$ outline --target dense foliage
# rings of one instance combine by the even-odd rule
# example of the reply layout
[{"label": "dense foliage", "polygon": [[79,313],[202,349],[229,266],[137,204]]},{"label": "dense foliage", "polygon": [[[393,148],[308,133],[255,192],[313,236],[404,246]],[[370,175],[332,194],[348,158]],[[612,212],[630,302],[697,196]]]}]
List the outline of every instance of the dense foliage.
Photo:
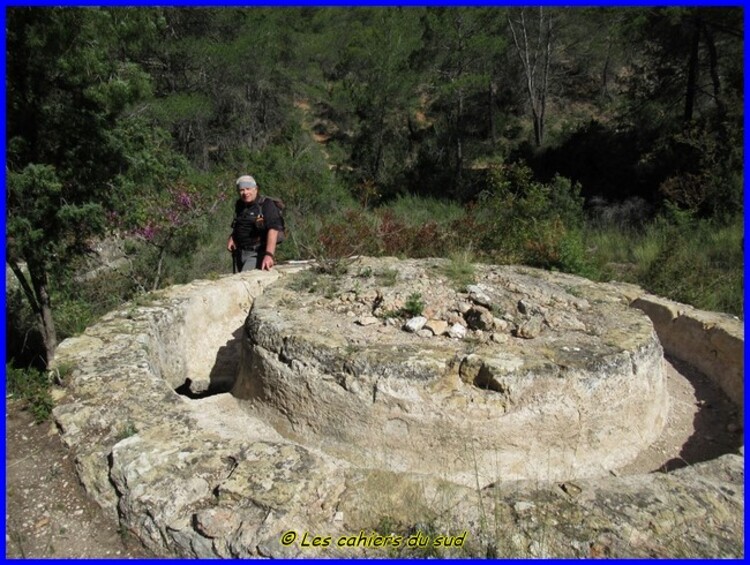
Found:
[{"label": "dense foliage", "polygon": [[[742,315],[743,97],[743,17],[739,8],[253,8],[10,8],[7,12],[7,259],[20,284],[6,296],[9,353],[20,364],[44,366],[53,356],[57,341],[82,329],[92,318],[139,293],[170,284],[226,272],[232,267],[224,248],[231,218],[234,177],[252,173],[265,193],[285,199],[290,237],[279,249],[280,258],[340,257],[355,253],[412,256],[459,256],[476,260],[522,263],[600,278],[618,277],[683,301]],[[103,236],[121,240],[125,267],[104,271],[94,283],[80,274],[91,266],[89,248]]]}]

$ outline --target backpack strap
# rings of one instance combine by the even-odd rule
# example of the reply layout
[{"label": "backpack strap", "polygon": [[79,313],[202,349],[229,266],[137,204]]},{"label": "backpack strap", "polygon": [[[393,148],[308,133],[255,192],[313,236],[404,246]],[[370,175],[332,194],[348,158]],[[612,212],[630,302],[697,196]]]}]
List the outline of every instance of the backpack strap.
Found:
[{"label": "backpack strap", "polygon": [[256,201],[257,206],[258,204],[259,210],[259,216],[262,217],[264,216],[263,211],[263,206],[268,198],[264,195],[259,195]]}]

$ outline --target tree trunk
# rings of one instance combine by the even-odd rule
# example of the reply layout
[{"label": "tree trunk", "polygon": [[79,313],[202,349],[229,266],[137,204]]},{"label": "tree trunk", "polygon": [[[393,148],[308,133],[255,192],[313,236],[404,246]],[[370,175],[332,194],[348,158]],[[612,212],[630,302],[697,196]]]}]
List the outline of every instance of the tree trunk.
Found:
[{"label": "tree trunk", "polygon": [[543,123],[540,117],[537,113],[535,108],[532,108],[532,117],[535,143],[537,147],[541,147],[543,140]]},{"label": "tree trunk", "polygon": [[690,55],[688,63],[688,67],[686,91],[684,117],[684,121],[689,122],[693,120],[694,106],[697,89],[698,59],[700,32],[699,22],[697,20],[693,22],[694,29],[692,37]]},{"label": "tree trunk", "polygon": [[44,346],[44,363],[47,368],[53,360],[57,344],[57,336],[52,311],[48,288],[47,274],[42,265],[28,264],[30,284],[20,267],[15,261],[9,260],[8,263],[22,287],[32,309],[36,316]]},{"label": "tree trunk", "polygon": [[712,81],[714,98],[719,115],[720,122],[726,114],[726,106],[724,105],[721,93],[721,84],[718,69],[718,57],[713,33],[709,25],[702,21],[702,28],[709,54],[710,72]]},{"label": "tree trunk", "polygon": [[[463,126],[464,104],[464,92],[462,87],[459,87],[457,93],[457,108],[455,128],[456,142],[456,169],[455,174],[456,184],[456,188],[460,188],[463,171]],[[460,81],[464,75],[465,63],[464,59],[465,55],[464,42],[464,21],[460,12],[457,12],[456,26],[458,61],[458,66],[456,74],[456,78]]]},{"label": "tree trunk", "polygon": [[[520,58],[526,81],[526,89],[532,115],[535,143],[539,148],[544,140],[544,127],[546,107],[546,98],[549,87],[549,75],[551,63],[552,39],[552,22],[549,15],[545,16],[543,8],[539,7],[538,33],[535,46],[530,45],[529,36],[529,31],[522,9],[519,20],[515,24],[509,16],[508,21],[510,29],[519,59]],[[537,72],[542,73],[539,79]]]},{"label": "tree trunk", "polygon": [[489,83],[488,96],[489,110],[488,114],[490,134],[493,147],[497,145],[497,135],[495,123],[495,113],[494,109],[497,90],[497,84],[492,78]]},{"label": "tree trunk", "polygon": [[463,124],[462,119],[464,112],[464,98],[463,89],[460,88],[458,92],[458,106],[456,120],[456,174],[457,184],[460,184],[462,174],[464,157],[463,152],[463,139],[462,126]]},{"label": "tree trunk", "polygon": [[151,290],[154,291],[158,290],[161,281],[161,277],[163,265],[164,260],[166,256],[167,245],[166,243],[159,249],[159,253],[155,278],[152,284]]},{"label": "tree trunk", "polygon": [[[542,78],[542,84],[538,95],[539,101],[539,134],[538,145],[540,148],[544,141],[545,129],[546,99],[549,89],[549,79],[551,59],[552,27],[551,19],[548,15],[546,23],[546,30],[544,34],[544,68]],[[540,28],[543,23],[543,14],[540,8]]]},{"label": "tree trunk", "polygon": [[607,51],[602,71],[601,78],[601,94],[605,97],[609,98],[609,76],[611,59],[612,43],[613,43],[611,35],[608,38]]},{"label": "tree trunk", "polygon": [[384,155],[384,136],[386,112],[385,107],[380,106],[376,134],[376,148],[374,160],[374,165],[372,173],[373,179],[377,184],[380,184],[380,172],[383,167]]}]

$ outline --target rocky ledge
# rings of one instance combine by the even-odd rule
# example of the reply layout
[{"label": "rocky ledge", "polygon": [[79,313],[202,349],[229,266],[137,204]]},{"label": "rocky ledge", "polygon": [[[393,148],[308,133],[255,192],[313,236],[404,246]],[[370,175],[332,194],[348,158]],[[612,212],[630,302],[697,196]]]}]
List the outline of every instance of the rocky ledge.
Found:
[{"label": "rocky ledge", "polygon": [[447,260],[406,260],[361,258],[341,266],[335,275],[310,270],[287,277],[258,296],[246,321],[247,342],[242,367],[232,394],[247,401],[249,413],[273,425],[283,436],[363,467],[425,473],[469,486],[521,479],[556,480],[604,475],[625,464],[658,437],[664,425],[668,399],[663,368],[663,353],[649,318],[641,311],[629,308],[621,293],[603,286],[595,287],[564,275],[511,267],[475,265],[473,276],[479,283],[465,285],[451,278]]},{"label": "rocky ledge", "polygon": [[[297,267],[246,273],[174,287],[110,313],[80,336],[61,343],[55,363],[67,385],[53,413],[64,441],[75,454],[77,471],[89,494],[157,555],[207,557],[381,556],[616,557],[743,557],[744,545],[744,451],[668,473],[616,476],[614,469],[594,478],[597,456],[611,469],[618,457],[607,454],[607,435],[625,433],[625,421],[608,428],[601,406],[583,407],[586,393],[597,403],[612,402],[621,419],[632,409],[644,433],[660,425],[659,345],[646,316],[625,306],[647,295],[634,286],[596,284],[579,278],[533,270],[477,267],[476,288],[453,286],[441,262],[364,261],[342,272],[308,273]],[[497,453],[499,475],[489,464],[475,474],[475,484],[467,485],[458,466],[443,475],[434,467],[441,458],[418,444],[430,435],[418,426],[420,413],[437,434],[441,419],[432,410],[454,411],[443,419],[453,432],[503,440],[494,430],[516,419],[538,426],[531,415],[556,420],[560,429],[536,427],[524,438],[521,425]],[[549,470],[550,481],[539,476],[542,467],[502,462],[504,450],[539,441],[543,430],[565,473]],[[564,450],[566,442],[580,442],[591,456],[584,466]],[[416,301],[423,301],[424,326],[414,333],[403,329],[417,311]],[[366,426],[381,443],[370,456],[363,442]],[[407,450],[394,445],[398,436],[413,443]],[[391,463],[382,448],[395,450],[396,463]],[[424,464],[408,453],[420,447]],[[634,399],[648,391],[658,399],[641,397],[641,408]],[[508,480],[532,474],[533,480]],[[610,396],[619,387],[623,397]]]}]

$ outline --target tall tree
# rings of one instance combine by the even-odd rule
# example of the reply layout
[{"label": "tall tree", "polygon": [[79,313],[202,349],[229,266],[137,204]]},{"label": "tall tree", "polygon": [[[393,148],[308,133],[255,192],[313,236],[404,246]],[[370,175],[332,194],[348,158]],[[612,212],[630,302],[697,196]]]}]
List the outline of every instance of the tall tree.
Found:
[{"label": "tall tree", "polygon": [[307,20],[306,12],[292,9],[175,8],[164,10],[167,28],[165,40],[154,53],[149,66],[155,82],[155,98],[149,111],[173,136],[179,150],[191,159],[192,163],[206,171],[217,159],[226,158],[234,149],[259,150],[271,143],[288,122],[291,114],[295,85],[299,83],[298,30]]},{"label": "tall tree", "polygon": [[[427,20],[429,44],[426,49],[426,55],[431,62],[432,74],[428,92],[432,99],[431,110],[444,115],[446,124],[446,139],[451,149],[455,182],[460,186],[463,172],[469,157],[466,144],[470,138],[493,137],[498,73],[507,46],[502,24],[505,16],[505,9],[450,8],[431,11]],[[481,135],[477,130],[477,123],[483,126]]]},{"label": "tall tree", "polygon": [[623,105],[623,122],[640,132],[649,132],[654,140],[641,163],[650,169],[663,197],[698,214],[731,218],[742,210],[743,200],[742,186],[743,88],[742,52],[743,48],[743,22],[740,9],[734,8],[693,7],[671,7],[639,10],[628,14],[626,29],[629,40],[642,45],[640,56],[634,62]]},{"label": "tall tree", "polygon": [[127,166],[115,134],[118,119],[131,104],[149,93],[148,76],[129,59],[133,36],[156,34],[158,12],[92,9],[12,8],[7,11],[7,110],[8,120],[6,260],[17,277],[37,317],[45,348],[45,363],[53,359],[57,339],[50,297],[50,273],[64,265],[71,256],[82,251],[88,237],[104,228],[104,211],[111,201],[109,181]]},{"label": "tall tree", "polygon": [[421,45],[421,30],[419,22],[419,12],[413,9],[370,9],[351,12],[349,41],[343,54],[339,70],[342,85],[350,101],[355,117],[352,144],[352,161],[355,165],[358,182],[372,183],[381,189],[390,185],[396,173],[402,169],[407,151],[408,121],[417,104],[417,89],[419,76],[411,66],[412,57]]},{"label": "tall tree", "polygon": [[508,22],[514,45],[522,66],[525,82],[525,90],[532,117],[535,145],[540,148],[544,142],[545,130],[545,122],[549,89],[549,83],[553,52],[553,43],[555,38],[552,12],[542,7],[537,7],[532,13],[530,9],[523,8],[513,11],[508,17]]},{"label": "tall tree", "polygon": [[737,97],[742,88],[738,81],[742,77],[741,56],[743,34],[741,14],[735,9],[696,7],[655,8],[627,12],[624,30],[628,41],[642,46],[640,55],[633,63],[634,68],[628,86],[628,105],[634,122],[670,127],[676,122],[688,123],[701,118],[724,118],[730,104],[736,106]]}]

